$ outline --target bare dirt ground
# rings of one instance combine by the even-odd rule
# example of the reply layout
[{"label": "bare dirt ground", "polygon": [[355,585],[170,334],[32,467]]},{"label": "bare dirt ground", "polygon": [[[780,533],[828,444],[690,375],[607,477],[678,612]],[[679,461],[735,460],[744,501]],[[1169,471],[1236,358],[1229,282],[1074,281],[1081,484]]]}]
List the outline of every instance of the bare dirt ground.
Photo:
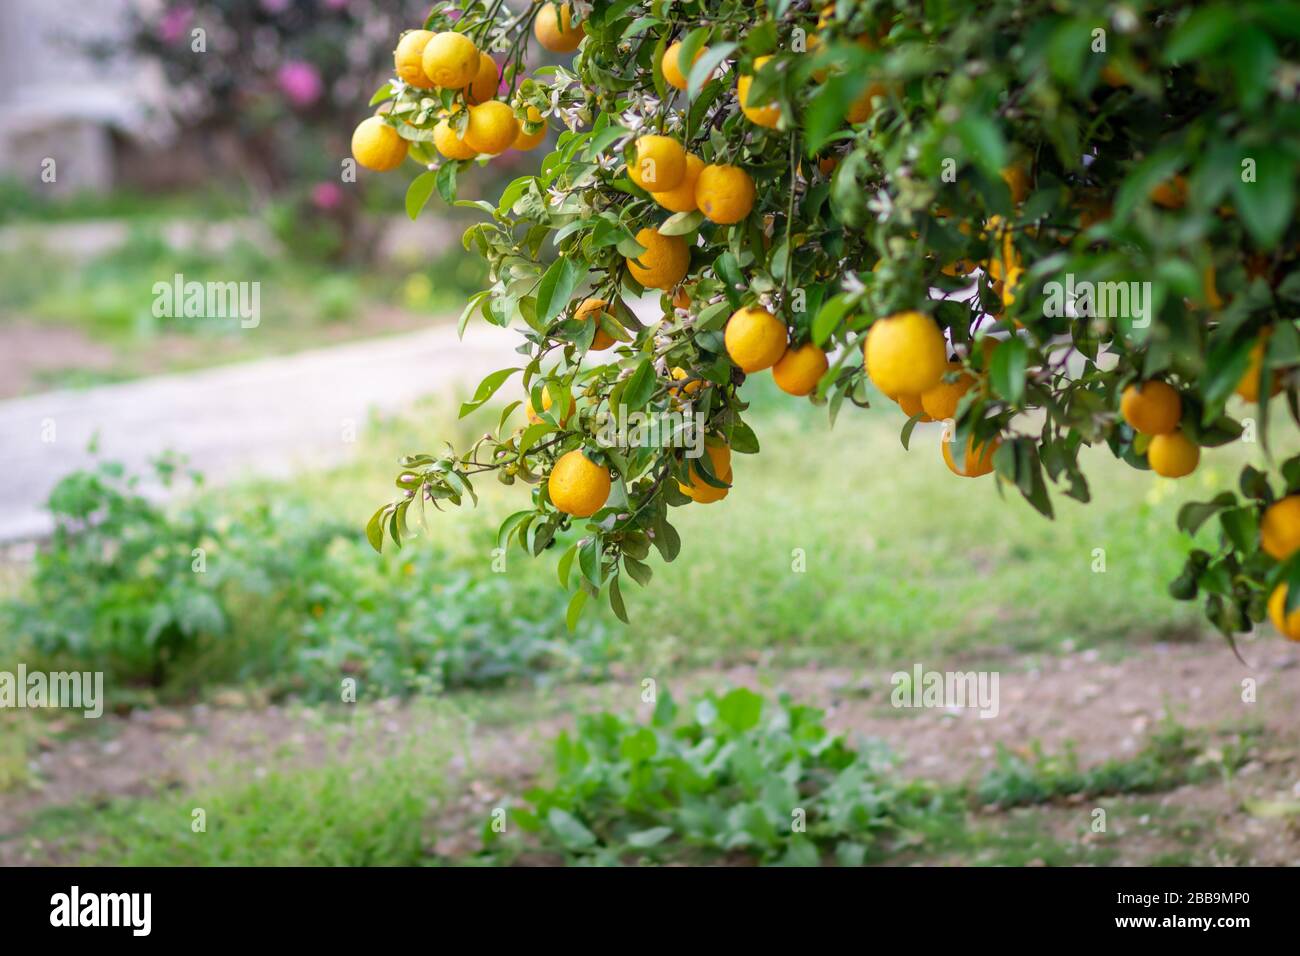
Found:
[{"label": "bare dirt ground", "polygon": [[[1116,660],[1091,650],[1037,659],[935,663],[931,669],[991,669],[1000,672],[1000,714],[983,720],[973,712],[894,708],[889,673],[813,667],[774,671],[751,665],[685,674],[666,682],[678,700],[705,688],[738,684],[825,707],[830,725],[854,738],[880,737],[901,755],[900,774],[947,782],[972,781],[992,764],[999,744],[1024,754],[1035,740],[1051,753],[1071,742],[1084,766],[1133,756],[1160,722],[1169,716],[1188,728],[1255,733],[1249,759],[1234,777],[1156,794],[1053,803],[1042,807],[982,814],[979,823],[1015,828],[1032,818],[1033,831],[1079,854],[1104,843],[1107,862],[1132,865],[1163,861],[1300,866],[1300,649],[1271,639],[1242,649],[1251,667],[1243,668],[1219,642],[1146,646]],[[0,864],[39,864],[43,853],[21,834],[43,808],[86,804],[256,778],[268,767],[309,766],[337,757],[338,723],[355,717],[330,710],[260,706],[241,693],[225,692],[204,705],[104,717],[91,733],[68,734],[62,721],[41,726],[31,763],[32,783],[0,795]],[[465,756],[452,759],[455,798],[439,822],[440,853],[474,852],[485,809],[526,788],[543,765],[546,741],[583,711],[600,707],[642,713],[640,674],[604,684],[457,698],[470,728]],[[367,707],[384,732],[372,747],[396,749],[424,729],[425,711],[389,701]],[[1091,813],[1099,805],[1110,815],[1107,834],[1091,833]],[[1245,679],[1255,681],[1255,702],[1242,700]],[[972,860],[922,857],[915,862],[964,863]],[[1284,809],[1266,814],[1262,804]]]}]

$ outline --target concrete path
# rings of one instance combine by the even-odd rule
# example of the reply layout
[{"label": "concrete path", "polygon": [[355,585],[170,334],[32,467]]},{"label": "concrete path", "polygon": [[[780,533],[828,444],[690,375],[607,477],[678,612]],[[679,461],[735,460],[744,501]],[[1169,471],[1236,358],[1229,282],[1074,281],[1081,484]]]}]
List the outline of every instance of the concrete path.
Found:
[{"label": "concrete path", "polygon": [[62,390],[0,403],[0,543],[40,537],[52,526],[42,507],[56,481],[92,461],[87,445],[97,434],[101,456],[140,470],[165,449],[177,452],[215,482],[249,474],[280,476],[306,465],[317,467],[345,460],[357,446],[350,433],[361,434],[371,411],[394,411],[430,393],[468,393],[487,372],[515,364],[519,335],[475,320],[458,341],[454,323],[444,323],[425,331],[181,375],[172,375],[78,391]]}]

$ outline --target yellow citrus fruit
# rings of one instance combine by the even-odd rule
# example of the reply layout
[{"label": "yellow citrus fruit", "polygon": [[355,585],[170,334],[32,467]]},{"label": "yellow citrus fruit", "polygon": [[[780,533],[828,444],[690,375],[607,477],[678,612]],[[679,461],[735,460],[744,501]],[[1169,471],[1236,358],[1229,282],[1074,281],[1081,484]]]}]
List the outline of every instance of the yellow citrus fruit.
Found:
[{"label": "yellow citrus fruit", "polygon": [[1291,495],[1271,504],[1264,512],[1260,528],[1261,546],[1266,553],[1280,561],[1285,560],[1300,550],[1300,495]]},{"label": "yellow citrus fruit", "polygon": [[[1235,389],[1236,393],[1245,400],[1249,402],[1258,402],[1263,363],[1269,332],[1265,331],[1260,336],[1250,351],[1250,360],[1249,365]],[[1281,384],[1275,373],[1271,378],[1270,396],[1277,394],[1281,389]]]},{"label": "yellow citrus fruit", "polygon": [[1030,188],[1030,182],[1027,170],[1021,164],[1012,164],[1001,171],[1001,177],[1008,187],[1011,193],[1013,204],[1019,204],[1027,198]]},{"label": "yellow citrus fruit", "polygon": [[930,422],[934,420],[925,412],[920,396],[907,394],[903,394],[893,397],[908,418],[921,414],[920,422]]},{"label": "yellow citrus fruit", "polygon": [[952,451],[953,442],[942,441],[942,454],[947,467],[955,474],[962,477],[980,477],[993,471],[993,457],[1000,443],[995,439],[978,446],[974,444],[973,438],[968,438],[964,448],[963,458],[961,466],[955,461]]},{"label": "yellow citrus fruit", "polygon": [[557,53],[570,53],[576,50],[585,35],[585,29],[583,25],[572,26],[572,10],[568,4],[560,5],[558,15],[554,4],[547,2],[539,11],[534,21],[534,34],[539,43],[547,50]]},{"label": "yellow citrus fruit", "polygon": [[827,370],[829,366],[826,354],[810,342],[796,348],[789,348],[772,368],[774,381],[784,391],[792,395],[803,396],[811,393]]},{"label": "yellow citrus fruit", "polygon": [[423,89],[433,88],[435,84],[428,78],[423,69],[422,60],[425,47],[434,34],[429,30],[411,30],[402,36],[394,52],[395,70],[397,77],[408,85]]},{"label": "yellow citrus fruit", "polygon": [[[691,395],[699,391],[704,383],[699,380],[695,380],[681,386],[674,387],[670,387],[669,392],[674,395]],[[680,367],[673,367],[670,372],[671,378],[675,381],[680,381],[690,378],[690,374],[684,369]]]},{"label": "yellow citrus fruit", "polygon": [[[542,412],[548,411],[554,405],[551,395],[551,384],[545,384],[542,391]],[[530,395],[525,404],[526,417],[530,423],[537,424],[544,420],[535,412]],[[561,426],[566,425],[571,418],[575,409],[571,400],[567,412],[560,421]]]},{"label": "yellow citrus fruit", "polygon": [[352,153],[357,162],[365,168],[380,172],[390,171],[400,165],[407,154],[408,144],[395,129],[378,116],[372,116],[363,121],[356,127],[351,141]]},{"label": "yellow citrus fruit", "polygon": [[873,102],[877,97],[888,97],[888,88],[885,84],[873,82],[849,105],[845,118],[852,124],[864,123],[874,112]]},{"label": "yellow citrus fruit", "polygon": [[664,208],[674,212],[689,212],[697,209],[696,196],[696,184],[701,171],[706,168],[702,160],[696,156],[688,153],[685,158],[686,164],[684,176],[675,189],[650,193],[656,202]]},{"label": "yellow citrus fruit", "polygon": [[956,380],[951,382],[943,381],[920,395],[920,403],[927,415],[934,420],[945,421],[955,417],[959,401],[977,380],[958,363],[949,363],[947,371],[958,373]]},{"label": "yellow citrus fruit", "polygon": [[[768,128],[776,128],[780,116],[780,107],[775,103],[749,105],[749,93],[753,78],[751,75],[739,75],[737,81],[737,94],[742,112],[749,120],[757,125]],[[755,71],[761,70],[771,58],[771,56],[758,57],[754,62]]]},{"label": "yellow citrus fruit", "polygon": [[436,86],[448,89],[461,89],[475,79],[480,67],[480,54],[473,41],[463,34],[452,31],[444,31],[435,34],[427,40],[423,48],[422,68],[429,80]]},{"label": "yellow citrus fruit", "polygon": [[754,182],[747,172],[739,167],[731,165],[710,164],[702,168],[698,175],[695,193],[696,204],[708,219],[718,224],[731,224],[743,220],[752,210],[756,196]]},{"label": "yellow citrus fruit", "polygon": [[591,461],[579,450],[573,450],[560,457],[555,463],[548,479],[548,492],[552,502],[558,510],[576,517],[589,517],[604,505],[611,491],[611,479],[607,468]]},{"label": "yellow citrus fruit", "polygon": [[[665,79],[671,86],[684,91],[688,89],[687,76],[680,70],[679,61],[682,42],[673,42],[664,53],[661,63],[661,68]],[[692,60],[692,66],[707,52],[708,47],[701,47],[697,52]]]},{"label": "yellow citrus fruit", "polygon": [[874,384],[887,395],[921,395],[938,385],[948,367],[946,344],[942,331],[931,317],[916,311],[906,311],[877,321],[870,327],[864,347],[864,357],[867,372]]},{"label": "yellow citrus fruit", "polygon": [[1150,199],[1160,206],[1171,209],[1177,209],[1185,206],[1187,194],[1187,183],[1185,177],[1177,174],[1170,182],[1160,184],[1153,189],[1150,194]]},{"label": "yellow citrus fruit", "polygon": [[1147,453],[1148,462],[1152,470],[1157,474],[1167,478],[1180,478],[1191,474],[1198,466],[1200,455],[1200,448],[1180,431],[1174,431],[1169,433],[1156,435],[1151,439]]},{"label": "yellow citrus fruit", "polygon": [[449,119],[444,118],[434,127],[433,138],[434,145],[440,154],[449,159],[456,160],[463,160],[472,159],[477,155],[476,151],[462,140],[451,125]]},{"label": "yellow citrus fruit", "polygon": [[1268,601],[1268,609],[1270,617],[1275,627],[1283,636],[1292,641],[1300,641],[1300,609],[1294,611],[1289,615],[1285,614],[1286,597],[1289,587],[1284,583],[1275,587]]},{"label": "yellow citrus fruit", "polygon": [[500,71],[494,59],[486,53],[480,52],[479,57],[479,65],[476,73],[466,89],[465,94],[466,101],[471,105],[476,105],[494,98],[498,91],[500,80]]},{"label": "yellow citrus fruit", "polygon": [[785,324],[764,308],[758,307],[742,307],[734,312],[727,323],[724,335],[725,347],[732,361],[746,373],[756,372],[773,366],[782,359],[787,347],[787,330]]},{"label": "yellow citrus fruit", "polygon": [[1176,430],[1182,415],[1182,404],[1178,391],[1165,382],[1155,380],[1131,385],[1124,390],[1121,401],[1121,413],[1125,421],[1137,431],[1149,435],[1167,434]]},{"label": "yellow citrus fruit", "polygon": [[628,168],[629,177],[639,186],[649,192],[673,190],[679,186],[686,174],[687,164],[687,155],[682,145],[671,137],[651,134],[638,137],[635,146],[635,158]]},{"label": "yellow citrus fruit", "polygon": [[617,341],[601,327],[600,317],[607,314],[612,315],[608,309],[609,302],[602,299],[589,298],[583,301],[575,311],[574,318],[581,321],[595,321],[597,325],[590,348],[591,351],[602,351],[611,347]]},{"label": "yellow citrus fruit", "polygon": [[[519,132],[511,147],[516,150],[527,151],[536,148],[545,138],[547,131],[545,124],[535,133],[525,132],[524,123],[520,123]],[[527,118],[529,122],[538,123],[543,122],[543,117],[536,107],[530,106],[527,109]]]},{"label": "yellow citrus fruit", "polygon": [[647,250],[636,260],[629,258],[625,259],[629,272],[643,287],[664,290],[672,288],[684,278],[689,268],[690,251],[684,239],[678,236],[664,236],[651,227],[644,227],[636,234],[635,240]]},{"label": "yellow citrus fruit", "polygon": [[519,124],[512,109],[501,101],[493,100],[468,107],[469,121],[463,136],[464,142],[479,153],[496,155],[508,149],[514,143],[519,131]]},{"label": "yellow citrus fruit", "polygon": [[[726,497],[730,488],[716,488],[706,482],[692,462],[689,468],[690,484],[678,483],[679,489],[694,501],[703,504],[713,503]],[[705,444],[705,450],[709,458],[714,477],[729,485],[732,481],[731,453],[729,446],[722,444]]]}]

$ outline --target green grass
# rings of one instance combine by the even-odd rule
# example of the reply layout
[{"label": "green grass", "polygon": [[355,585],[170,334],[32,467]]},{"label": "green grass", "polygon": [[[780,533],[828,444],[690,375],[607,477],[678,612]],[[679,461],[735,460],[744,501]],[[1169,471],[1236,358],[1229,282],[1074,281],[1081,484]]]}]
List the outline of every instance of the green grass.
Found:
[{"label": "green grass", "polygon": [[253,766],[227,760],[209,769],[211,784],[158,797],[122,800],[106,804],[65,806],[46,809],[23,832],[0,836],[20,847],[39,842],[42,859],[119,866],[413,866],[431,862],[436,833],[434,818],[448,795],[450,742],[464,731],[446,709],[427,710],[430,719],[401,740],[383,731],[385,716],[371,711],[349,732],[345,723],[334,729],[336,748],[327,764],[294,769],[295,748],[282,748],[264,774]]},{"label": "green grass", "polygon": [[[863,664],[963,654],[988,655],[1105,642],[1185,638],[1208,628],[1197,604],[1176,602],[1165,591],[1193,543],[1175,528],[1176,509],[1186,500],[1205,499],[1229,485],[1247,452],[1241,447],[1206,451],[1200,472],[1178,483],[1117,463],[1103,447],[1083,454],[1095,499],[1087,506],[1057,495],[1055,521],[1038,516],[1012,489],[1000,494],[996,479],[960,480],[946,469],[939,454],[937,425],[918,429],[909,452],[898,441],[903,417],[890,403],[864,413],[848,408],[831,430],[821,410],[777,394],[763,376],[749,386],[759,397],[753,421],[764,450],[757,456],[734,456],[735,486],[723,503],[677,509],[673,515],[684,545],[674,565],[652,560],[655,576],[649,588],[623,588],[632,624],[623,631],[629,656],[648,668],[675,662],[699,664],[761,652],[792,660],[846,655]],[[366,509],[390,497],[391,460],[401,453],[436,449],[443,439],[464,443],[493,418],[487,410],[453,426],[423,425],[446,417],[431,410],[417,419],[387,424],[364,458],[321,486],[324,495],[360,523]],[[505,489],[490,480],[480,484],[480,509],[432,515],[434,540],[487,565],[497,522],[526,502],[524,489]],[[507,576],[518,582],[551,581],[558,549],[534,560],[512,551]],[[1105,572],[1093,572],[1097,549],[1104,551]],[[406,551],[430,546],[419,537],[407,543]],[[800,548],[806,572],[792,570]]]}]

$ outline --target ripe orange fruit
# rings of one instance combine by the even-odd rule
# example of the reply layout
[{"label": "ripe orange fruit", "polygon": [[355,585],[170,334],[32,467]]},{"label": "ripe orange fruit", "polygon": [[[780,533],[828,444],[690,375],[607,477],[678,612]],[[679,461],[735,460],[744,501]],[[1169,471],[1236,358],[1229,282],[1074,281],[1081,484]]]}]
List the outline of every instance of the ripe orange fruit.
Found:
[{"label": "ripe orange fruit", "polygon": [[973,438],[968,437],[964,449],[962,463],[960,467],[955,460],[951,449],[954,442],[946,441],[941,442],[943,458],[948,468],[955,474],[962,477],[980,477],[993,471],[993,457],[1000,443],[995,439],[977,446],[973,442]]},{"label": "ripe orange fruit", "polygon": [[1275,587],[1268,600],[1268,609],[1270,617],[1275,627],[1283,636],[1292,641],[1300,641],[1300,610],[1293,611],[1289,616],[1285,614],[1286,597],[1288,590],[1287,584],[1283,583]]},{"label": "ripe orange fruit", "polygon": [[797,348],[789,348],[772,368],[774,381],[784,391],[792,395],[803,396],[812,393],[829,366],[827,356],[821,349],[809,342]]},{"label": "ripe orange fruit", "polygon": [[612,485],[608,469],[591,461],[578,449],[564,454],[556,461],[548,478],[548,492],[550,499],[557,509],[572,516],[585,518],[600,510],[608,499]]},{"label": "ripe orange fruit", "polygon": [[918,311],[907,311],[875,321],[869,330],[864,347],[864,357],[867,372],[874,384],[887,395],[921,395],[939,384],[948,367],[946,344],[943,333],[932,318]]},{"label": "ripe orange fruit", "polygon": [[943,381],[920,395],[919,399],[922,407],[931,419],[945,421],[955,417],[958,405],[962,397],[976,382],[976,378],[962,368],[960,363],[950,362],[946,371],[959,373],[956,380],[951,382]]},{"label": "ripe orange fruit", "polygon": [[884,83],[873,82],[849,105],[846,115],[847,121],[852,124],[864,123],[871,116],[874,110],[873,101],[879,97],[888,97],[889,89]]},{"label": "ripe orange fruit", "polygon": [[422,68],[428,78],[435,86],[447,89],[461,89],[473,81],[480,68],[480,54],[473,41],[463,34],[452,31],[442,31],[428,38],[423,48],[422,59]]},{"label": "ripe orange fruit", "polygon": [[422,64],[423,52],[428,42],[435,35],[430,31],[420,29],[407,32],[400,39],[394,52],[395,70],[397,77],[408,85],[423,89],[430,89],[435,85],[424,72]]},{"label": "ripe orange fruit", "polygon": [[756,196],[754,182],[746,171],[737,166],[711,164],[703,167],[698,176],[695,193],[696,204],[708,219],[718,224],[732,224],[743,220],[752,210]]},{"label": "ripe orange fruit", "polygon": [[471,105],[476,105],[494,98],[497,94],[500,82],[500,71],[494,59],[486,53],[480,53],[478,70],[466,89],[465,94],[466,101]]},{"label": "ripe orange fruit", "polygon": [[684,239],[677,236],[664,236],[651,227],[644,227],[635,235],[636,241],[647,250],[637,259],[625,258],[629,272],[643,287],[664,290],[671,289],[685,277],[689,267],[690,251]]},{"label": "ripe orange fruit", "polygon": [[747,374],[771,367],[781,360],[787,349],[787,330],[785,324],[764,308],[752,306],[737,309],[728,320],[724,335],[725,347],[732,361]]},{"label": "ripe orange fruit", "polygon": [[433,138],[434,145],[440,154],[449,159],[456,160],[464,160],[473,159],[478,153],[460,138],[450,123],[449,119],[444,118],[434,127]]},{"label": "ripe orange fruit", "polygon": [[547,50],[557,53],[571,53],[577,49],[585,35],[585,27],[580,24],[575,27],[572,23],[572,10],[568,4],[560,5],[558,15],[554,3],[547,2],[539,11],[534,21],[534,34],[539,43]]},{"label": "ripe orange fruit", "polygon": [[1148,446],[1147,457],[1151,469],[1157,474],[1167,478],[1180,478],[1191,474],[1198,466],[1200,455],[1200,448],[1180,431],[1174,431],[1170,433],[1155,435]]},{"label": "ripe orange fruit", "polygon": [[574,318],[581,321],[595,321],[597,325],[590,348],[591,351],[602,351],[611,347],[617,341],[600,325],[600,316],[608,314],[612,316],[608,309],[609,303],[604,299],[589,298],[582,302],[575,311]]},{"label": "ripe orange fruit", "polygon": [[468,107],[469,121],[463,136],[464,143],[479,153],[495,155],[503,152],[513,144],[519,132],[519,124],[512,109],[505,103],[496,99]]},{"label": "ripe orange fruit", "polygon": [[[689,465],[690,484],[678,483],[678,488],[695,502],[705,504],[713,503],[726,497],[730,488],[717,488],[705,482],[693,463]],[[705,450],[709,458],[714,477],[730,485],[732,481],[731,453],[729,446],[722,444],[705,444]]]},{"label": "ripe orange fruit", "polygon": [[1178,391],[1163,381],[1154,380],[1143,383],[1131,385],[1124,389],[1121,401],[1121,413],[1125,421],[1137,431],[1149,435],[1167,434],[1176,430],[1181,419],[1182,403]]},{"label": "ripe orange fruit", "polygon": [[[742,112],[749,120],[757,125],[767,128],[776,128],[780,116],[780,106],[775,103],[749,105],[749,93],[753,79],[752,75],[738,75],[737,84],[737,95]],[[759,71],[770,60],[770,56],[757,57],[754,63],[754,70]]]},{"label": "ripe orange fruit", "polygon": [[[1249,365],[1235,389],[1240,397],[1249,402],[1258,402],[1263,364],[1269,331],[1265,330],[1251,349]],[[1281,391],[1281,383],[1275,373],[1270,383],[1270,397]]]},{"label": "ripe orange fruit", "polygon": [[1030,182],[1028,173],[1024,166],[1017,163],[1004,168],[1001,172],[1001,177],[1008,187],[1011,193],[1013,204],[1019,205],[1027,198],[1030,188]]},{"label": "ripe orange fruit", "polygon": [[926,414],[920,396],[908,394],[902,394],[893,398],[909,418],[921,414],[920,422],[930,422],[934,420],[930,415]]},{"label": "ripe orange fruit", "polygon": [[1300,495],[1290,495],[1270,505],[1264,512],[1260,527],[1261,546],[1265,552],[1277,560],[1284,561],[1300,550]]},{"label": "ripe orange fruit", "polygon": [[652,192],[652,197],[659,205],[673,212],[691,212],[697,208],[696,197],[696,187],[698,178],[705,165],[699,157],[688,153],[685,158],[686,164],[684,175],[677,187],[671,190]]},{"label": "ripe orange fruit", "polygon": [[[688,77],[681,71],[679,63],[682,43],[678,41],[670,45],[665,52],[661,61],[661,68],[665,79],[671,86],[684,91],[688,89]],[[701,47],[697,52],[692,60],[692,67],[707,51],[708,47]]]},{"label": "ripe orange fruit", "polygon": [[1180,174],[1168,182],[1157,185],[1150,193],[1150,199],[1160,206],[1171,209],[1181,208],[1185,205],[1187,196],[1187,183],[1185,177]]},{"label": "ripe orange fruit", "polygon": [[352,153],[358,164],[373,171],[384,172],[394,169],[401,164],[407,154],[408,144],[395,129],[378,116],[372,116],[361,122],[355,129],[351,143]]},{"label": "ripe orange fruit", "polygon": [[[525,409],[527,420],[533,424],[541,423],[543,419],[536,412],[532,404],[531,394],[525,403]],[[554,405],[551,395],[551,384],[545,384],[542,391],[542,412],[548,411]],[[567,412],[560,421],[561,426],[567,425],[575,410],[571,399]]]},{"label": "ripe orange fruit", "polygon": [[[520,123],[518,135],[512,144],[512,149],[526,151],[536,148],[545,138],[547,131],[545,124],[535,133],[528,133],[523,123]],[[537,107],[528,106],[526,115],[529,122],[536,123],[542,123],[544,119]]]},{"label": "ripe orange fruit", "polygon": [[641,136],[636,140],[634,161],[628,166],[629,178],[647,192],[670,191],[679,186],[686,174],[687,164],[686,152],[680,143],[671,137],[652,134]]}]

